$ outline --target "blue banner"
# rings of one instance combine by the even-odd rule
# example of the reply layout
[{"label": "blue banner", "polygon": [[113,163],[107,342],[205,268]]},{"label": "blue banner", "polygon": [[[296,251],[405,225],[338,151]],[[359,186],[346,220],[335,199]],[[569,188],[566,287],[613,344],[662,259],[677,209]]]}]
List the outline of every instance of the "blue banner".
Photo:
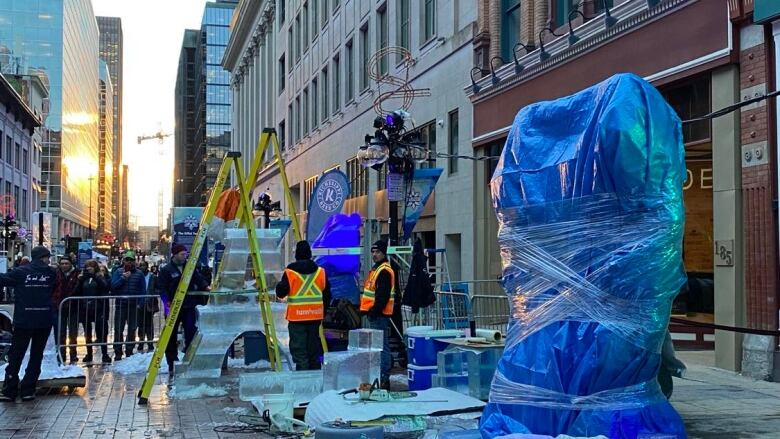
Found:
[{"label": "blue banner", "polygon": [[333,215],[341,212],[346,199],[349,195],[350,191],[350,184],[347,176],[339,170],[332,170],[321,176],[311,195],[307,216],[306,235],[307,239],[312,240],[317,238],[328,219]]},{"label": "blue banner", "polygon": [[[203,207],[174,207],[172,214],[172,227],[173,231],[171,248],[176,244],[180,244],[186,247],[189,253],[198,232],[200,220],[204,209]],[[208,243],[205,242],[198,263],[205,267],[208,263]]]},{"label": "blue banner", "polygon": [[405,198],[405,206],[403,224],[403,236],[402,240],[407,240],[410,236],[418,220],[424,209],[425,205],[437,182],[443,170],[442,168],[432,168],[428,169],[415,169],[412,181]]}]

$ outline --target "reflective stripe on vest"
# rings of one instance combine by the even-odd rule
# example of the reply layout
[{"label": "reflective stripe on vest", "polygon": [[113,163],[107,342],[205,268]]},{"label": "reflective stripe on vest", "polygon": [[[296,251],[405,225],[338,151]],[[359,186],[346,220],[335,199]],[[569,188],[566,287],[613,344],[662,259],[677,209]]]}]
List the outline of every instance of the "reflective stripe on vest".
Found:
[{"label": "reflective stripe on vest", "polygon": [[290,285],[290,293],[287,299],[287,306],[286,319],[291,322],[296,322],[322,320],[324,315],[323,296],[323,290],[325,287],[325,270],[319,267],[316,272],[308,275],[303,275],[290,269],[284,270]]},{"label": "reflective stripe on vest", "polygon": [[370,271],[365,283],[360,302],[360,312],[368,312],[373,308],[375,301],[376,281],[380,273],[385,270],[389,272],[391,285],[390,297],[386,305],[382,310],[382,314],[386,316],[392,316],[394,307],[395,285],[395,274],[392,268],[388,262],[384,262],[376,269]]}]

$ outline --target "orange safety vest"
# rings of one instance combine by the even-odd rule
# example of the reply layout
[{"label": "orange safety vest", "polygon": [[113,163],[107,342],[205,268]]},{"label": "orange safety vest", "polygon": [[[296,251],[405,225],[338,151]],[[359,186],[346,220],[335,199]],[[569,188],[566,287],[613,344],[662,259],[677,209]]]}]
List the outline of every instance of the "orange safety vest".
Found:
[{"label": "orange safety vest", "polygon": [[370,271],[364,285],[363,294],[361,295],[360,306],[360,312],[367,312],[371,310],[374,305],[375,301],[376,281],[380,273],[385,270],[389,272],[391,280],[391,288],[389,300],[381,313],[386,316],[392,316],[394,307],[395,285],[395,273],[388,262],[384,262],[376,269]]},{"label": "orange safety vest", "polygon": [[323,292],[326,282],[326,276],[324,268],[318,268],[316,272],[306,275],[301,274],[290,269],[284,270],[290,285],[290,291],[287,301],[286,319],[290,322],[297,322],[322,320],[324,316],[323,296]]}]

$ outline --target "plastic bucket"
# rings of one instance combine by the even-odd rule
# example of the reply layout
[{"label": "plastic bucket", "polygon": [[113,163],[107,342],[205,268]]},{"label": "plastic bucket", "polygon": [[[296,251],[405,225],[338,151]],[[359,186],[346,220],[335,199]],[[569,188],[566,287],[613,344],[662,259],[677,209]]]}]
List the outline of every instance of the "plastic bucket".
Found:
[{"label": "plastic bucket", "polygon": [[294,395],[286,393],[284,394],[267,394],[262,397],[261,401],[265,410],[268,410],[271,417],[277,414],[289,418],[293,418],[294,400]]}]

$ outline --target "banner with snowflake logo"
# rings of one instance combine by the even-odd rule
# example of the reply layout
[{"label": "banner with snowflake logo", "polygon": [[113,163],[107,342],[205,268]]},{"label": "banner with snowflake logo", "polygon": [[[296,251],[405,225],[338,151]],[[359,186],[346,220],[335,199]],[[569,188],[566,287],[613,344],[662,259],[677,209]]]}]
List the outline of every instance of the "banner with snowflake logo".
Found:
[{"label": "banner with snowflake logo", "polygon": [[[172,209],[172,246],[176,244],[180,244],[186,247],[189,252],[199,230],[200,220],[203,213],[203,207],[176,207]],[[204,243],[203,249],[199,258],[199,263],[205,266],[208,262],[208,243]]]},{"label": "banner with snowflake logo", "polygon": [[431,168],[429,169],[416,169],[412,180],[409,186],[407,186],[407,192],[405,198],[405,203],[403,225],[403,240],[407,240],[410,236],[416,224],[424,209],[426,203],[443,171],[443,168]]}]

